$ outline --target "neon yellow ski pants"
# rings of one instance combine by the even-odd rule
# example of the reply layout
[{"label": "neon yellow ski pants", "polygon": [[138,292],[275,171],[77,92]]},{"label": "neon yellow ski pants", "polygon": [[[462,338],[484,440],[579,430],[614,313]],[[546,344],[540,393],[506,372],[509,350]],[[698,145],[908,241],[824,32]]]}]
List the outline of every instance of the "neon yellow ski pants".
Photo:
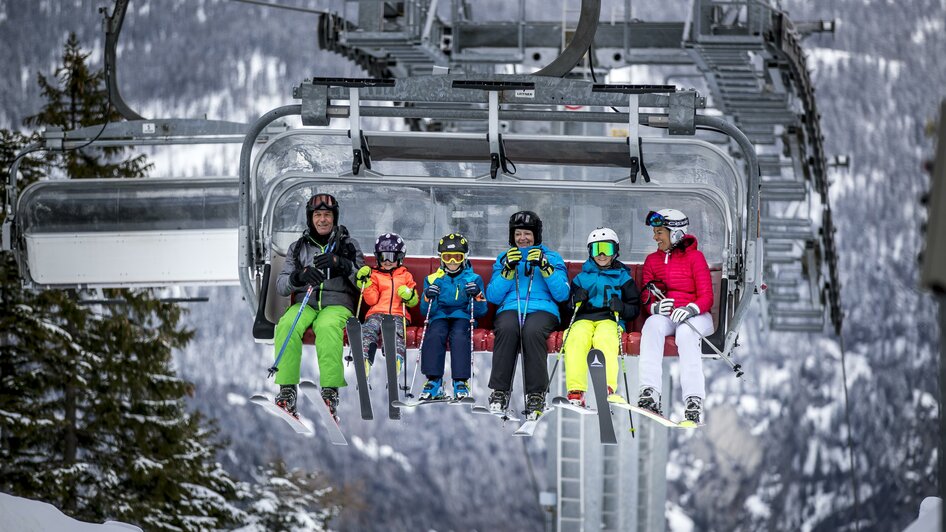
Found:
[{"label": "neon yellow ski pants", "polygon": [[585,320],[579,320],[574,322],[565,340],[565,355],[566,387],[568,391],[576,390],[587,391],[588,387],[588,370],[587,355],[592,348],[602,350],[605,360],[608,386],[613,390],[617,391],[618,361],[618,330],[615,321],[606,319],[597,321]]},{"label": "neon yellow ski pants", "polygon": [[353,313],[342,305],[330,305],[319,310],[307,305],[293,330],[289,331],[301,305],[297,303],[290,306],[277,323],[274,340],[274,357],[278,356],[281,347],[288,336],[289,340],[279,364],[275,379],[276,384],[297,384],[300,380],[300,369],[302,353],[302,338],[306,329],[311,326],[316,336],[315,343],[319,372],[319,387],[342,387],[347,386],[344,376],[343,359],[343,333],[347,320]]}]

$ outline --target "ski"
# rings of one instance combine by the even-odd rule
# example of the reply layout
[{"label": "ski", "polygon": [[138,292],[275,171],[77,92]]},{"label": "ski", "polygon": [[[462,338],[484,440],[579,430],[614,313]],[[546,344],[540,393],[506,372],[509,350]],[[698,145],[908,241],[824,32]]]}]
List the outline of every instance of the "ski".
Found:
[{"label": "ski", "polygon": [[557,396],[552,399],[552,405],[575,412],[582,415],[594,415],[597,413],[595,409],[572,404],[566,397]]},{"label": "ski", "polygon": [[476,401],[472,396],[467,396],[457,400],[451,400],[450,403],[452,405],[475,405]]},{"label": "ski", "polygon": [[393,420],[400,420],[400,411],[394,403],[399,400],[397,380],[397,375],[396,358],[397,354],[396,331],[396,323],[393,317],[385,315],[382,319],[381,323],[382,345],[386,368],[389,405],[389,418]]},{"label": "ski", "polygon": [[331,414],[329,407],[322,398],[318,386],[310,381],[303,380],[299,385],[299,388],[308,399],[318,405],[316,409],[323,422],[327,429],[329,439],[333,445],[349,445],[338,424],[337,418]]},{"label": "ski", "polygon": [[286,421],[293,429],[296,433],[303,434],[312,434],[312,430],[300,419],[294,416],[284,409],[276,405],[273,398],[267,396],[262,394],[255,394],[250,399],[250,401],[262,407],[268,412]]},{"label": "ski", "polygon": [[645,409],[629,404],[623,404],[612,403],[612,406],[625,409],[635,413],[637,413],[650,419],[665,427],[672,428],[685,428],[689,429],[698,428],[702,426],[687,420],[683,420],[678,422]]},{"label": "ski", "polygon": [[471,412],[478,414],[493,415],[503,420],[503,422],[511,421],[514,422],[518,422],[521,420],[514,416],[512,410],[507,410],[501,413],[495,413],[490,410],[488,406],[479,405],[475,405],[471,408]]},{"label": "ski", "polygon": [[370,396],[365,365],[362,331],[362,327],[361,323],[356,316],[352,316],[347,320],[346,327],[351,355],[355,366],[355,371],[361,410],[361,416],[363,420],[373,420],[373,413],[370,401]]},{"label": "ski", "polygon": [[549,415],[549,411],[554,407],[549,406],[544,412],[535,419],[528,419],[522,423],[518,429],[513,433],[516,436],[532,437],[537,427],[542,420]]},{"label": "ski", "polygon": [[432,404],[452,404],[455,402],[450,398],[446,398],[442,399],[432,399],[428,400],[408,401],[407,402],[398,400],[393,402],[392,404],[397,407],[402,408],[411,408],[423,405]]},{"label": "ski", "polygon": [[617,439],[615,433],[608,400],[608,392],[606,368],[606,362],[603,353],[597,349],[591,349],[588,355],[588,365],[591,378],[591,383],[594,390],[595,400],[598,412],[599,428],[601,443],[611,445],[617,444]]}]

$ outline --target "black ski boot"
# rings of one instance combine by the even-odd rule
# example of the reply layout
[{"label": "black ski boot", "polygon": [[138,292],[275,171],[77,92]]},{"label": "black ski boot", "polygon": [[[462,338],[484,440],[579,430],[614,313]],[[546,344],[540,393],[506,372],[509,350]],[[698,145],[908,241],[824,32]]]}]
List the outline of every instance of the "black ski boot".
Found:
[{"label": "black ski boot", "polygon": [[539,418],[542,414],[545,408],[545,394],[540,392],[538,393],[528,393],[526,399],[526,418],[531,421]]},{"label": "black ski boot", "polygon": [[330,387],[324,387],[321,391],[322,398],[329,409],[332,416],[338,421],[337,409],[339,401],[338,388]]},{"label": "black ski boot", "polygon": [[703,409],[702,398],[695,396],[691,396],[686,399],[685,418],[686,420],[694,422],[698,425],[702,424],[701,418]]},{"label": "black ski boot", "polygon": [[275,399],[275,404],[295,417],[298,418],[297,407],[297,385],[280,385],[280,390]]},{"label": "black ski boot", "polygon": [[490,413],[497,414],[504,414],[508,407],[510,394],[508,391],[494,390],[489,397],[489,405]]},{"label": "black ski boot", "polygon": [[655,413],[662,416],[660,400],[660,395],[653,387],[647,387],[641,390],[638,403],[638,407]]}]

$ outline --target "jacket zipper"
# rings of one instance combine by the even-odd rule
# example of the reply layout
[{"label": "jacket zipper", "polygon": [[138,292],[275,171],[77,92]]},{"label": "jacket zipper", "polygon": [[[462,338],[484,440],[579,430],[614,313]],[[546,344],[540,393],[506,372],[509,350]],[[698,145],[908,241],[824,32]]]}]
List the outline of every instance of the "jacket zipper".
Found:
[{"label": "jacket zipper", "polygon": [[393,274],[393,270],[389,272],[387,272],[391,278],[391,291],[390,289],[391,294],[389,306],[389,314],[393,315],[393,303],[395,292]]}]

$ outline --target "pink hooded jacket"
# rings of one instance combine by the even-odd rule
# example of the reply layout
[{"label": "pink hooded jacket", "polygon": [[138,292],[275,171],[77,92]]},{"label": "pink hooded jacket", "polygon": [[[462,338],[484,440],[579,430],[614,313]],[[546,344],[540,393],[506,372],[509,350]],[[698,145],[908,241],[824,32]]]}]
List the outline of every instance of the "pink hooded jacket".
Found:
[{"label": "pink hooded jacket", "polygon": [[[695,236],[686,234],[678,245],[672,248],[670,252],[656,251],[646,257],[643,265],[642,282],[644,286],[655,280],[660,288],[660,281],[667,286],[663,292],[666,297],[674,299],[674,308],[683,307],[690,303],[695,303],[702,312],[709,312],[714,302],[712,282],[707,262],[702,252],[698,250],[698,243]],[[650,304],[658,299],[648,290],[642,290],[641,299],[644,308],[649,314]]]}]

